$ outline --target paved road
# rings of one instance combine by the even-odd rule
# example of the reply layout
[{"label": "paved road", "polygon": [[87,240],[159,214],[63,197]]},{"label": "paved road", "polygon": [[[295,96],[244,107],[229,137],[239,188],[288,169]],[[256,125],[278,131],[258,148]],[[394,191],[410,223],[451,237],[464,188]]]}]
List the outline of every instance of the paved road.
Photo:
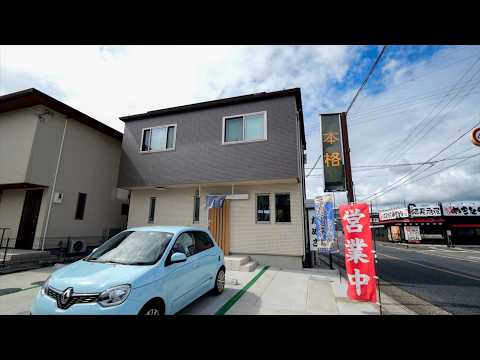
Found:
[{"label": "paved road", "polygon": [[463,251],[459,249],[418,249],[394,247],[377,242],[377,252],[379,257],[378,270],[380,278],[405,291],[452,314],[480,314],[480,251],[471,249]]}]

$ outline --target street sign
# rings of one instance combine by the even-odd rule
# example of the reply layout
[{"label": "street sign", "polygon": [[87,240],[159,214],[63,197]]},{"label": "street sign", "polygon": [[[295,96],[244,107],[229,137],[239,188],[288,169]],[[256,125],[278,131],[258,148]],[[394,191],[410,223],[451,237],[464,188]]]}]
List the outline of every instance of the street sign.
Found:
[{"label": "street sign", "polygon": [[321,114],[321,132],[323,155],[324,187],[325,187],[324,192],[337,192],[346,191],[345,170],[343,151],[343,144],[340,114]]},{"label": "street sign", "polygon": [[480,128],[477,128],[472,131],[471,136],[472,143],[475,145],[480,146]]}]

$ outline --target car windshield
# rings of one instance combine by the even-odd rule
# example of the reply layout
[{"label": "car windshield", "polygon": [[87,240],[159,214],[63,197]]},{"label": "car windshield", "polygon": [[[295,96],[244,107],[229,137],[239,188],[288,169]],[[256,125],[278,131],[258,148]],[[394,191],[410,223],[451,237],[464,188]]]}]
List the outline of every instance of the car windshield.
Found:
[{"label": "car windshield", "polygon": [[130,265],[149,265],[153,264],[160,259],[173,235],[174,234],[168,232],[146,231],[124,231],[111,238],[99,247],[91,254],[83,260],[88,261],[106,263],[116,263]]}]

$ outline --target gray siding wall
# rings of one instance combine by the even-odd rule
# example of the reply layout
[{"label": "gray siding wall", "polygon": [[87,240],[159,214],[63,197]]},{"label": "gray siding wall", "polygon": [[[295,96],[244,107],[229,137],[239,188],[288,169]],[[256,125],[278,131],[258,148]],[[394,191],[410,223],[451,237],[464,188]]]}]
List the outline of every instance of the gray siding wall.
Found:
[{"label": "gray siding wall", "polygon": [[[125,188],[144,186],[203,183],[208,182],[215,182],[291,178],[299,178],[298,166],[296,105],[294,96],[287,96],[279,98],[253,101],[249,103],[231,105],[181,113],[164,115],[159,117],[126,122],[122,146],[122,154],[120,167],[119,186]],[[222,117],[260,111],[267,111],[267,141],[222,145]],[[177,123],[177,129],[175,151],[170,151],[144,154],[139,152],[143,128]]]}]

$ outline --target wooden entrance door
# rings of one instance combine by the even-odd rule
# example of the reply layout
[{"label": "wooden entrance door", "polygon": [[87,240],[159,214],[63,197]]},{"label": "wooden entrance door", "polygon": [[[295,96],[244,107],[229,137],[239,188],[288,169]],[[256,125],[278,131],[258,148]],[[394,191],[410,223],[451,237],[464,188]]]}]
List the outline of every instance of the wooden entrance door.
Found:
[{"label": "wooden entrance door", "polygon": [[27,190],[24,202],[21,218],[17,235],[17,239],[15,243],[15,249],[32,249],[33,244],[36,230],[37,222],[39,214],[43,193],[43,189],[38,190]]},{"label": "wooden entrance door", "polygon": [[229,237],[230,233],[229,224],[229,201],[225,199],[223,208],[212,208],[208,209],[208,219],[209,229],[218,245],[223,251],[225,256],[229,256]]}]

